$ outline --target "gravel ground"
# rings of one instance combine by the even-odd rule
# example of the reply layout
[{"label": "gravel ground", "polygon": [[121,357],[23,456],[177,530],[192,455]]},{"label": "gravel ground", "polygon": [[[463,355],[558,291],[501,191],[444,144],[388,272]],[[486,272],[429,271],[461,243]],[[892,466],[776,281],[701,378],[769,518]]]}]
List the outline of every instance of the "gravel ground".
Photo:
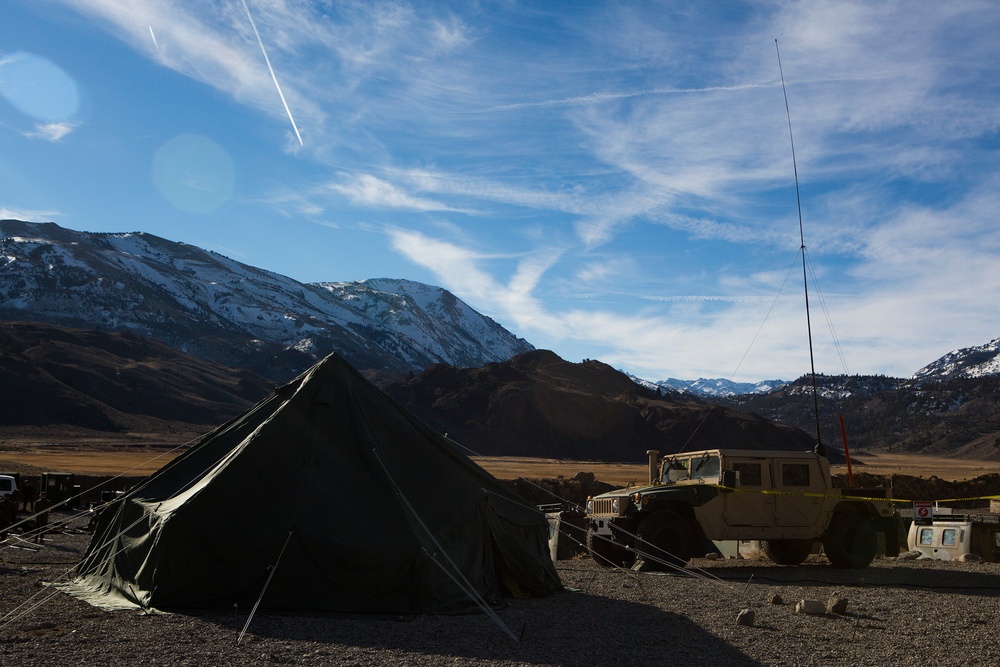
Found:
[{"label": "gravel ground", "polygon": [[[247,619],[246,610],[200,616],[105,612],[44,585],[69,573],[90,540],[86,533],[72,528],[49,534],[37,551],[4,544],[0,549],[0,664],[24,667],[58,665],[589,665],[1000,665],[996,628],[1000,619],[1000,564],[881,559],[861,571],[835,570],[816,555],[800,567],[776,567],[763,560],[694,561],[686,571],[697,576],[635,573],[602,569],[588,559],[560,561],[557,566],[567,591],[544,599],[512,600],[497,613],[506,630],[485,614],[383,619],[313,618],[256,614],[241,642],[237,642]],[[795,603],[805,598],[825,603],[833,595],[849,600],[844,614],[796,614]],[[740,610],[753,609],[756,621],[750,627],[736,624]]]}]

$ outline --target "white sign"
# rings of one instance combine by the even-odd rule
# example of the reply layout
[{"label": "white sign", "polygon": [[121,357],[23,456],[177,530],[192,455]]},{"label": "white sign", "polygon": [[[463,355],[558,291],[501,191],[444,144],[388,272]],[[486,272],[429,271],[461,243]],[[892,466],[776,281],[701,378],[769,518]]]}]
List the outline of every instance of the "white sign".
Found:
[{"label": "white sign", "polygon": [[931,520],[933,517],[933,506],[932,501],[914,501],[914,519],[927,520]]}]

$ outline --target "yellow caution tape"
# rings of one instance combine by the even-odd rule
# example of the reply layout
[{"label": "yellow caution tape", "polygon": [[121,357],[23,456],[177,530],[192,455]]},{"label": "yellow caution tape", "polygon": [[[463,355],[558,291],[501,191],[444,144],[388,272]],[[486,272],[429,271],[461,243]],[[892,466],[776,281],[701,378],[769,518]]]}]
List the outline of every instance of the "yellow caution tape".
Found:
[{"label": "yellow caution tape", "polygon": [[[827,498],[847,500],[884,501],[895,503],[908,503],[917,502],[916,500],[892,497],[872,497],[842,494],[827,494],[808,492],[785,491],[770,489],[752,489],[737,487],[728,487],[720,485],[712,485],[722,491],[742,493],[753,493],[765,495],[779,495],[818,498]],[[928,501],[939,503],[961,502],[1000,499],[1000,495],[945,499],[919,499],[923,501]]]},{"label": "yellow caution tape", "polygon": [[817,498],[823,498],[894,502],[899,499],[881,497],[870,497],[854,495],[838,495],[809,492],[786,491],[770,489],[752,489],[732,487],[727,487],[719,485],[715,487],[726,492],[747,493],[752,493],[766,495],[791,496]]},{"label": "yellow caution tape", "polygon": [[[980,500],[985,500],[1000,499],[1000,495],[991,495],[989,496],[969,497],[963,498],[941,499],[940,500],[936,499],[931,500],[931,502],[941,503],[950,502],[960,502]],[[897,499],[893,499],[902,502],[916,502],[916,501]],[[926,501],[929,499],[921,499],[921,501]]]}]

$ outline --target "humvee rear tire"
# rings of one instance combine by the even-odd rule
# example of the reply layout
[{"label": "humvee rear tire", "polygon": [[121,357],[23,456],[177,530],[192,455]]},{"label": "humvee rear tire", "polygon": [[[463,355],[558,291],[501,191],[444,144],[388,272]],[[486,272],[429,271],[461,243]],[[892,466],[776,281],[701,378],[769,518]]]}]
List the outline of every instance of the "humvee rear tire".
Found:
[{"label": "humvee rear tire", "polygon": [[691,559],[695,543],[695,534],[689,523],[681,514],[671,511],[661,511],[653,514],[644,520],[638,527],[636,549],[640,558],[644,558],[649,569],[658,570],[668,569],[672,566],[683,566]]},{"label": "humvee rear tire", "polygon": [[774,563],[780,565],[799,565],[808,557],[812,549],[812,542],[807,540],[799,540],[787,539],[785,540],[769,540],[761,541],[761,548],[767,557]]},{"label": "humvee rear tire", "polygon": [[592,531],[588,530],[586,539],[588,550],[592,559],[598,564],[604,567],[631,567],[635,558],[634,554],[623,546],[612,541],[608,538],[596,535]]},{"label": "humvee rear tire", "polygon": [[833,516],[822,542],[827,557],[834,567],[860,569],[870,564],[876,554],[877,538],[874,526],[870,519],[859,514],[840,512]]}]

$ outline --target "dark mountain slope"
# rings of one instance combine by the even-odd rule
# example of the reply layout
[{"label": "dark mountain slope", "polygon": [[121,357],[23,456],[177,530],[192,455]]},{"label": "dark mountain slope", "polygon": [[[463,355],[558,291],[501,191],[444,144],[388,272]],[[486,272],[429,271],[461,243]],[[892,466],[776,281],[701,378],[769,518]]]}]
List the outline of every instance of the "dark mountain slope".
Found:
[{"label": "dark mountain slope", "polygon": [[642,461],[648,448],[668,452],[715,447],[741,447],[759,449],[811,449],[814,443],[802,431],[769,423],[750,414],[697,401],[666,397],[637,385],[625,375],[600,362],[568,363],[549,351],[533,351],[507,361],[469,370],[437,364],[419,375],[386,387],[389,394],[430,423],[477,453],[485,455],[511,455],[618,461]]},{"label": "dark mountain slope", "polygon": [[274,388],[271,382],[253,374],[239,371],[177,352],[169,346],[134,334],[80,330],[33,323],[0,323],[0,430],[7,435],[29,428],[44,428],[61,435],[79,430],[109,433],[188,433],[209,428],[242,413]]},{"label": "dark mountain slope", "polygon": [[[838,417],[843,416],[850,447],[855,450],[902,452],[965,457],[971,459],[1000,460],[1000,376],[960,377],[940,381],[904,380],[879,376],[818,376],[821,429],[824,443],[840,449],[842,440]],[[767,395],[743,395],[717,400],[740,409],[751,411],[773,420],[803,429],[811,433],[815,431],[810,378],[804,377],[785,387]]]}]

